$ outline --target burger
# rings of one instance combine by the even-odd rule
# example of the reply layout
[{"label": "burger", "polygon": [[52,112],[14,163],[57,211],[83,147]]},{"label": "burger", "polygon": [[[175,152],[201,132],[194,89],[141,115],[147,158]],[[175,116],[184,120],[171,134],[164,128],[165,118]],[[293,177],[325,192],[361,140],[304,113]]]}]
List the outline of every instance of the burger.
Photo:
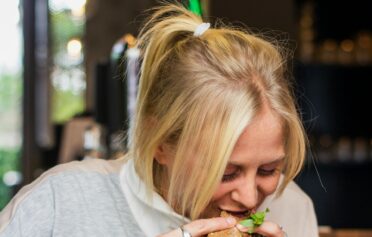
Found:
[{"label": "burger", "polygon": [[267,209],[263,212],[259,212],[252,214],[246,218],[239,218],[232,215],[223,210],[220,214],[221,217],[227,217],[231,216],[235,218],[239,224],[249,228],[249,230],[247,233],[243,233],[239,231],[236,227],[234,227],[220,231],[215,232],[208,234],[208,237],[243,237],[254,236],[258,237],[262,235],[253,233],[255,228],[256,227],[260,226],[263,222],[265,218],[266,213],[270,211]]},{"label": "burger", "polygon": [[[234,227],[220,231],[215,232],[208,234],[208,237],[244,237],[248,236],[248,235],[239,231],[236,227]],[[237,221],[237,222],[241,221],[240,219],[227,213],[226,211],[222,211],[220,214],[221,217],[227,217],[231,216],[234,217]]]}]

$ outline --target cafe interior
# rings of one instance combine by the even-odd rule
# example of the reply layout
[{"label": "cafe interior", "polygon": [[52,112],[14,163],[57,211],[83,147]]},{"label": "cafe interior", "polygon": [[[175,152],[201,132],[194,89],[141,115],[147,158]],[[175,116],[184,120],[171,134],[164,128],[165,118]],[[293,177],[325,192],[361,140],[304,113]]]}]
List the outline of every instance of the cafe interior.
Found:
[{"label": "cafe interior", "polygon": [[[6,0],[0,2],[0,105],[0,210],[5,207],[11,198],[25,185],[29,184],[47,170],[59,164],[90,158],[103,159],[115,159],[126,154],[127,134],[135,108],[140,63],[139,52],[135,45],[137,36],[144,17],[144,11],[158,5],[159,1],[151,0]],[[291,52],[292,57],[289,62],[299,109],[310,143],[304,168],[294,181],[312,198],[318,222],[320,237],[363,237],[372,236],[372,194],[371,190],[372,166],[372,102],[372,20],[370,13],[372,2],[360,0],[348,1],[316,0],[232,0],[228,1],[206,0],[178,0],[211,23],[221,20],[273,37]]]}]

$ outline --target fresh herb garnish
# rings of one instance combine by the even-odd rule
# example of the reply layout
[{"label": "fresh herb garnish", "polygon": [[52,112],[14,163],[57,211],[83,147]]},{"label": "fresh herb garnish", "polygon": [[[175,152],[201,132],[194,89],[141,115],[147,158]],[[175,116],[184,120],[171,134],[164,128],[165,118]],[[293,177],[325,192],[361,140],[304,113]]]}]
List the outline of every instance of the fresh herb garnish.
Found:
[{"label": "fresh herb garnish", "polygon": [[269,212],[269,210],[267,207],[266,210],[262,212],[259,212],[252,214],[246,219],[240,222],[239,223],[244,226],[248,228],[248,234],[252,234],[254,232],[255,228],[259,226],[263,223],[267,212]]}]

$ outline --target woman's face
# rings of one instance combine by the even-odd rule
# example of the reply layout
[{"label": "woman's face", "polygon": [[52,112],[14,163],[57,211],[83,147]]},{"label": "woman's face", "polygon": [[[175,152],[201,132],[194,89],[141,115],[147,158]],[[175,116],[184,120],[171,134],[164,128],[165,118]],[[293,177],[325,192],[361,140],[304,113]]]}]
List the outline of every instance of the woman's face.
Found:
[{"label": "woman's face", "polygon": [[246,128],[239,138],[235,146],[221,182],[213,196],[211,203],[202,214],[203,218],[213,217],[218,216],[222,209],[237,217],[244,217],[250,212],[254,212],[260,205],[264,201],[265,197],[273,193],[277,188],[284,161],[285,154],[283,130],[282,122],[278,116],[269,109],[263,109],[252,121]]}]

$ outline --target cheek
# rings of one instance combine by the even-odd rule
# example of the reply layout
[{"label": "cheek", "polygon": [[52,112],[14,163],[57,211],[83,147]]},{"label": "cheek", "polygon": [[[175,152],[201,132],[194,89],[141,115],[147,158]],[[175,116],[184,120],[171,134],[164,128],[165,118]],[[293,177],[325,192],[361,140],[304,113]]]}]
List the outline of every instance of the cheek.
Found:
[{"label": "cheek", "polygon": [[234,190],[235,187],[233,186],[235,185],[234,182],[230,182],[228,183],[220,183],[212,198],[212,202],[213,201],[220,199],[226,195],[230,193]]},{"label": "cheek", "polygon": [[272,176],[268,176],[258,177],[257,180],[257,188],[260,193],[265,197],[275,192],[276,189],[278,185],[280,178],[280,174],[279,174]]}]

